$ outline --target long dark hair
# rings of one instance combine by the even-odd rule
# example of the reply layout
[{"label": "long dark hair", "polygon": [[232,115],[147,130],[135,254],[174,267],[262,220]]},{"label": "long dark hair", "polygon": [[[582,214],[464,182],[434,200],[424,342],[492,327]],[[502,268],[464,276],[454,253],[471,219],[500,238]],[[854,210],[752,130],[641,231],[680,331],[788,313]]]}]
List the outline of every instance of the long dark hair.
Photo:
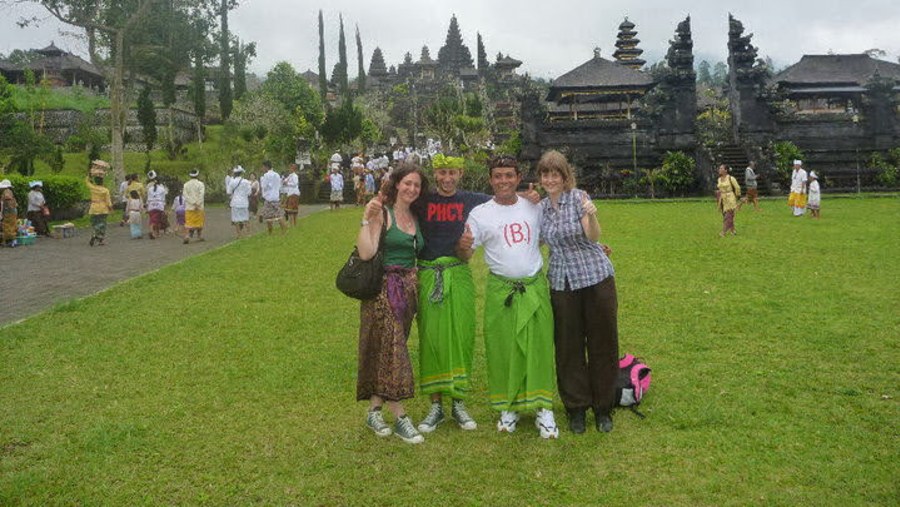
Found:
[{"label": "long dark hair", "polygon": [[384,204],[391,206],[395,204],[397,196],[397,190],[396,186],[409,174],[416,173],[420,176],[421,181],[421,185],[419,197],[412,203],[411,207],[415,210],[424,202],[424,198],[429,191],[429,181],[419,165],[411,162],[402,162],[396,167],[387,181],[382,187],[381,191],[384,197]]}]

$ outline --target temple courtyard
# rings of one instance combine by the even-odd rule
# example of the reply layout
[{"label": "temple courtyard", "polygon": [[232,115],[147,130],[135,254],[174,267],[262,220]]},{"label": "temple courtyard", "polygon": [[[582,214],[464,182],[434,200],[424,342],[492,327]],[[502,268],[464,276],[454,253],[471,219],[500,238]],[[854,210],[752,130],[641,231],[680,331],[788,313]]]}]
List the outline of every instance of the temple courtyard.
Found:
[{"label": "temple courtyard", "polygon": [[[864,198],[825,196],[821,220],[793,218],[783,200],[763,200],[760,213],[745,208],[737,214],[737,237],[718,238],[721,221],[711,198],[666,201],[597,201],[604,242],[612,246],[619,298],[620,352],[641,356],[653,369],[653,384],[641,407],[645,420],[623,409],[614,414],[615,428],[611,434],[567,432],[561,403],[555,407],[563,430],[558,441],[540,440],[527,414],[515,434],[498,434],[486,399],[484,349],[481,334],[476,337],[475,392],[468,405],[480,428],[468,433],[446,423],[417,446],[375,437],[364,425],[365,405],[354,401],[359,304],[334,290],[334,275],[350,251],[358,228],[360,209],[313,213],[285,235],[256,235],[132,278],[88,297],[69,299],[0,331],[0,471],[0,505],[548,505],[897,504],[897,439],[900,309],[900,201],[896,196]],[[407,406],[416,421],[427,412],[427,400],[418,397]],[[479,253],[473,263],[479,294],[486,270]],[[4,277],[9,277],[10,251],[0,251]],[[419,352],[416,331],[409,340],[414,366]],[[4,289],[4,305],[16,296],[16,287]],[[93,270],[114,261],[95,255]]]}]

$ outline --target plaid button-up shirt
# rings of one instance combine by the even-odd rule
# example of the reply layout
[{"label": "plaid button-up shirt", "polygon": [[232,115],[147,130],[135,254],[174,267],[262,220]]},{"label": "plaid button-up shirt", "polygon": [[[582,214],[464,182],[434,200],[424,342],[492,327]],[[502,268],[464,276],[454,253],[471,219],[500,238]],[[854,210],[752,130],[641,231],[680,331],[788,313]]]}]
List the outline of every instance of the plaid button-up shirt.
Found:
[{"label": "plaid button-up shirt", "polygon": [[583,214],[582,197],[586,193],[575,188],[560,195],[558,209],[552,206],[548,197],[540,202],[542,208],[541,239],[550,246],[550,256],[548,274],[551,289],[556,291],[581,289],[598,283],[615,274],[613,266],[599,244],[590,241],[586,236],[581,224],[581,218]]}]

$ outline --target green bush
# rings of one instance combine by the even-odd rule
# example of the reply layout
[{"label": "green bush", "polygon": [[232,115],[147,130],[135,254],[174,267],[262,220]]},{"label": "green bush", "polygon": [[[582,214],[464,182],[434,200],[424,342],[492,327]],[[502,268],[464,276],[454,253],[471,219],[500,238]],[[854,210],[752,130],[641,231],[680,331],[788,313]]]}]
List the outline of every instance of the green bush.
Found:
[{"label": "green bush", "polygon": [[790,182],[791,174],[793,167],[793,160],[797,159],[802,160],[804,156],[803,152],[793,143],[789,141],[781,141],[774,144],[773,148],[775,159],[776,172],[782,182]]},{"label": "green bush", "polygon": [[693,188],[695,182],[696,164],[694,159],[683,152],[679,151],[668,151],[665,156],[661,168],[661,182],[666,189],[672,194],[677,193],[683,194]]},{"label": "green bush", "polygon": [[[898,165],[879,153],[873,153],[871,156],[867,166],[878,171],[875,177],[877,182],[887,187],[892,187],[896,185],[898,180]],[[900,153],[894,153],[900,150],[897,148],[891,151],[889,156],[895,160]]]},{"label": "green bush", "polygon": [[[63,175],[46,175],[39,178],[43,183],[43,193],[48,206],[53,210],[72,208],[89,197],[86,186],[81,178]],[[27,206],[27,196],[29,192],[28,182],[35,179],[13,174],[5,175],[13,184],[13,192],[18,203],[19,214],[24,216]]]}]

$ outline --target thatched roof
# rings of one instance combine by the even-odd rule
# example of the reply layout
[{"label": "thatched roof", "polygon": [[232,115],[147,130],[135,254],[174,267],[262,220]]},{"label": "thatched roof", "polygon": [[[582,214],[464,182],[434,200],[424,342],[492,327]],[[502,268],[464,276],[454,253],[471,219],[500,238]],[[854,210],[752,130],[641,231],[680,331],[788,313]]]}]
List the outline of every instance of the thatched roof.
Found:
[{"label": "thatched roof", "polygon": [[555,79],[552,83],[547,100],[555,100],[562,93],[570,91],[585,91],[620,88],[637,88],[650,89],[655,83],[650,75],[627,67],[620,63],[604,59],[596,54],[593,58],[565,74]]},{"label": "thatched roof", "polygon": [[883,78],[891,78],[900,81],[900,64],[876,59],[864,54],[847,54],[843,55],[804,55],[799,62],[787,68],[773,77],[773,81],[782,85],[793,86],[851,85],[862,86],[872,79],[876,72]]}]

